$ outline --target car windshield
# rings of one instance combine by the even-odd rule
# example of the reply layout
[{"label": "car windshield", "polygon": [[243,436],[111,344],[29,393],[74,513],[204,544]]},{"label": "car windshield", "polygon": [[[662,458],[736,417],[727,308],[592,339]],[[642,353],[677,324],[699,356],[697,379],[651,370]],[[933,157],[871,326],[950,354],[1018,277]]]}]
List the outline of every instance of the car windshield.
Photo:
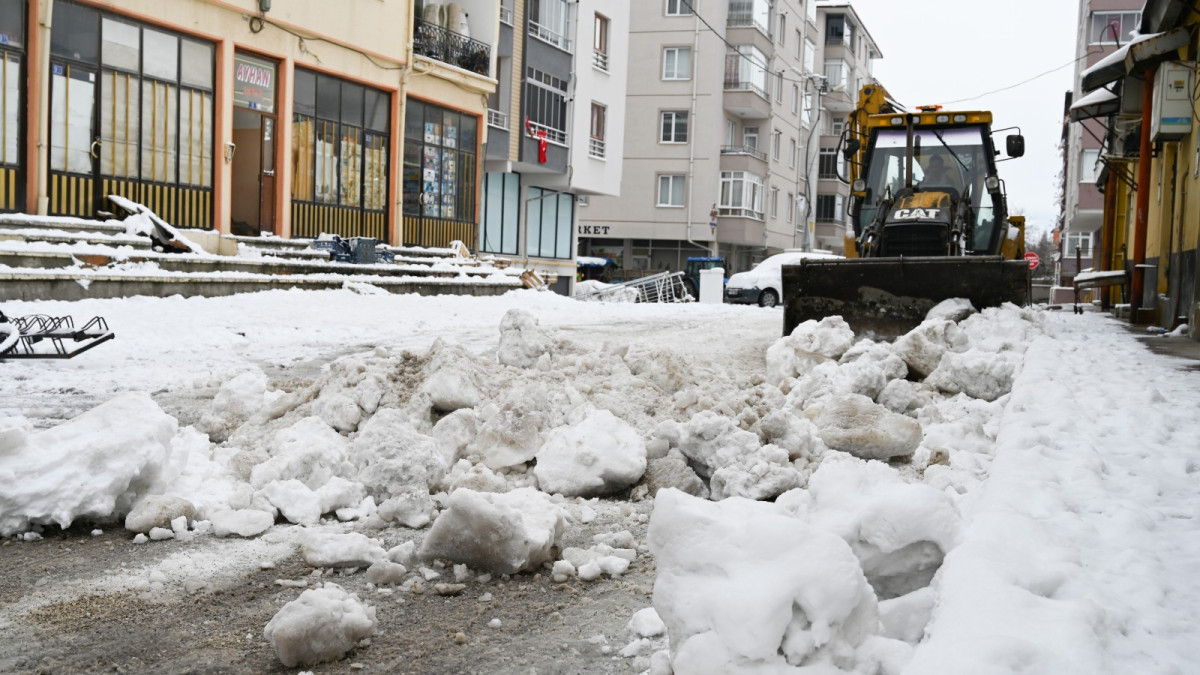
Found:
[{"label": "car windshield", "polygon": [[[957,195],[969,194],[975,215],[975,232],[969,247],[974,251],[987,251],[995,229],[995,205],[983,185],[988,169],[984,136],[985,129],[982,125],[948,129],[914,129],[914,148],[920,147],[920,154],[913,157],[913,185],[930,189],[947,189]],[[907,131],[903,129],[883,129],[878,132],[869,151],[866,197],[859,209],[855,222],[856,235],[876,217],[882,200],[887,195],[895,196],[905,185]],[[940,163],[942,171],[935,170]]]}]

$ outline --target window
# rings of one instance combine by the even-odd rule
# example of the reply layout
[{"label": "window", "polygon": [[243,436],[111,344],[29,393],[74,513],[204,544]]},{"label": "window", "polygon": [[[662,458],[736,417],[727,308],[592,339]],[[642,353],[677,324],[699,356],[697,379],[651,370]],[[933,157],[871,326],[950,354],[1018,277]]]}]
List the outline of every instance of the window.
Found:
[{"label": "window", "polygon": [[840,136],[845,129],[847,117],[839,115],[832,117],[830,122],[832,135]]},{"label": "window", "polygon": [[771,4],[770,0],[730,0],[727,21],[729,26],[742,27],[755,27],[765,35],[770,36],[770,20]]},{"label": "window", "polygon": [[734,146],[734,139],[736,128],[735,121],[727,119],[726,122],[724,146]]},{"label": "window", "polygon": [[782,133],[778,130],[773,131],[772,146],[772,154],[775,160],[779,160],[780,156]]},{"label": "window", "polygon": [[527,118],[536,128],[547,132],[547,141],[565,145],[567,139],[566,134],[567,113],[566,100],[566,82],[534,68],[528,68],[526,80],[524,104]]},{"label": "window", "polygon": [[788,201],[785,205],[786,222],[790,224],[794,219],[794,203],[795,199],[793,193],[788,192],[786,196]]},{"label": "window", "polygon": [[786,29],[786,14],[781,12],[778,16],[778,30],[777,37],[778,41],[781,46],[785,45]]},{"label": "window", "polygon": [[825,222],[843,222],[844,217],[843,210],[843,195],[817,195],[816,221]]},{"label": "window", "polygon": [[[478,117],[409,98],[405,106],[405,137],[403,187],[403,214],[457,221],[475,221],[477,178],[475,173]],[[319,125],[317,146],[318,156],[323,151],[320,136],[328,137],[329,126],[317,119]],[[321,83],[330,78],[318,74],[318,96],[321,89]],[[332,159],[318,157],[318,167],[322,167]],[[315,201],[323,201],[319,190]]]},{"label": "window", "polygon": [[689,16],[693,13],[691,4],[698,0],[666,0],[666,5],[665,14],[669,16]]},{"label": "window", "polygon": [[1099,162],[1100,149],[1083,149],[1082,154],[1081,161],[1079,169],[1080,183],[1094,184],[1098,178],[1100,169]]},{"label": "window", "polygon": [[847,86],[849,78],[849,70],[846,62],[840,59],[828,59],[825,64],[824,73],[830,90],[838,90],[839,87],[844,88]]},{"label": "window", "polygon": [[608,18],[598,13],[594,15],[594,26],[593,65],[597,68],[604,71],[608,71],[609,53],[609,42],[610,22]]},{"label": "window", "polygon": [[691,49],[682,47],[669,47],[664,49],[663,59],[662,80],[689,80],[691,76]]},{"label": "window", "polygon": [[810,92],[805,92],[803,95],[803,106],[801,110],[801,122],[803,126],[807,127],[812,124],[814,111],[814,95]]},{"label": "window", "polygon": [[778,218],[778,203],[780,190],[776,187],[772,187],[770,191],[770,214],[772,218]]},{"label": "window", "polygon": [[753,90],[765,99],[769,99],[768,80],[769,73],[764,65],[767,61],[763,53],[752,45],[740,45],[731,53],[727,57],[725,79],[725,88],[736,90]]},{"label": "window", "polygon": [[657,206],[662,207],[682,207],[685,205],[684,200],[684,182],[685,176],[682,174],[667,174],[658,176],[658,185]]},{"label": "window", "polygon": [[836,148],[820,148],[818,171],[818,177],[822,179],[836,179],[838,176],[838,156]]},{"label": "window", "polygon": [[776,101],[781,103],[783,99],[783,72],[781,71],[775,74],[776,80]]},{"label": "window", "polygon": [[569,8],[566,0],[530,0],[529,13],[529,34],[562,49],[569,51],[570,45],[568,34]]},{"label": "window", "polygon": [[803,69],[805,73],[813,73],[815,68],[815,59],[816,45],[812,40],[805,38],[804,42],[803,65]]},{"label": "window", "polygon": [[800,91],[798,84],[792,84],[791,110],[792,114],[797,114],[799,110]]},{"label": "window", "polygon": [[512,173],[487,173],[484,180],[483,193],[484,203],[481,227],[481,251],[518,256],[520,195],[520,175]]},{"label": "window", "polygon": [[1093,12],[1090,35],[1090,44],[1124,44],[1128,42],[1132,31],[1137,29],[1141,19],[1141,11],[1130,11],[1126,12]]},{"label": "window", "polygon": [[758,150],[759,131],[759,127],[755,126],[747,126],[743,128],[743,147],[749,149]]},{"label": "window", "polygon": [[746,217],[762,219],[763,215],[762,201],[763,197],[763,179],[755,174],[739,171],[721,172],[721,180],[719,210],[720,215]]},{"label": "window", "polygon": [[591,110],[589,155],[598,158],[604,158],[606,153],[605,141],[606,127],[606,106],[596,103],[591,103]]},{"label": "window", "polygon": [[793,42],[794,54],[794,58],[799,62],[802,58],[802,54],[804,42],[801,31],[796,28]]},{"label": "window", "polygon": [[688,139],[688,111],[663,111],[661,115],[661,128],[660,143],[685,143]]},{"label": "window", "polygon": [[548,258],[565,259],[571,256],[571,249],[574,214],[574,195],[535,187],[530,187],[526,206],[527,246],[526,255]]},{"label": "window", "polygon": [[790,145],[789,164],[790,168],[795,168],[798,156],[798,148],[796,138],[790,138],[789,141]]},{"label": "window", "polygon": [[1093,232],[1068,232],[1063,253],[1065,257],[1072,258],[1075,256],[1077,247],[1082,258],[1090,258],[1092,254]]}]

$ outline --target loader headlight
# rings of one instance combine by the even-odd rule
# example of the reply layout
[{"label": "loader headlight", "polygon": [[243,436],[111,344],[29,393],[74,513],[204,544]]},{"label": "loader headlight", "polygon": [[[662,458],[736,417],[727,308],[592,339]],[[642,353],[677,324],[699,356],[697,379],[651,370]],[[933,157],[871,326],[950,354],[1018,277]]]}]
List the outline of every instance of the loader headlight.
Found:
[{"label": "loader headlight", "polygon": [[935,117],[936,123],[941,124],[945,124],[950,122],[950,115],[940,114]]},{"label": "loader headlight", "polygon": [[865,194],[867,189],[866,185],[865,180],[861,179],[856,179],[851,186],[851,192]]},{"label": "loader headlight", "polygon": [[998,177],[994,175],[990,175],[985,178],[985,186],[988,192],[993,194],[999,192],[1000,188],[1000,181]]},{"label": "loader headlight", "polygon": [[956,123],[963,123],[967,122],[967,115],[962,113],[953,115],[953,121]]},{"label": "loader headlight", "polygon": [[905,122],[905,118],[902,116],[895,116],[890,119],[890,124],[893,126],[904,126]]}]

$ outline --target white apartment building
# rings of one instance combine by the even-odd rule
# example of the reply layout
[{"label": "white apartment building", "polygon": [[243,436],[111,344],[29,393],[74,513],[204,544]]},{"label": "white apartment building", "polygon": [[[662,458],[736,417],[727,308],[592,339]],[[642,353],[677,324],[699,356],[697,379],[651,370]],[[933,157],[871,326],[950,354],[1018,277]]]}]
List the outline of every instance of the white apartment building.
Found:
[{"label": "white apartment building", "polygon": [[728,272],[739,271],[776,252],[791,248],[841,249],[846,188],[822,171],[822,147],[835,148],[846,115],[853,109],[858,86],[869,76],[869,62],[880,54],[848,4],[804,0],[655,0],[631,6],[623,173],[618,197],[593,197],[579,209],[579,254],[613,258],[630,278],[650,271],[683,269],[689,256],[724,256]]}]

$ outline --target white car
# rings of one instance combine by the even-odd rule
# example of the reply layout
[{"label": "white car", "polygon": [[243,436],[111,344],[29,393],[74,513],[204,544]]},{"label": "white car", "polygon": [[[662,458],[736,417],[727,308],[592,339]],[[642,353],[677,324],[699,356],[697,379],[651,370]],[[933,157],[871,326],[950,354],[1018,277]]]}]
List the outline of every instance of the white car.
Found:
[{"label": "white car", "polygon": [[734,274],[728,280],[725,290],[725,300],[730,303],[741,304],[749,304],[756,303],[763,307],[775,307],[782,298],[782,280],[781,269],[784,264],[793,264],[804,258],[814,259],[837,259],[843,257],[827,252],[805,251],[787,251],[767,258],[750,270]]}]

